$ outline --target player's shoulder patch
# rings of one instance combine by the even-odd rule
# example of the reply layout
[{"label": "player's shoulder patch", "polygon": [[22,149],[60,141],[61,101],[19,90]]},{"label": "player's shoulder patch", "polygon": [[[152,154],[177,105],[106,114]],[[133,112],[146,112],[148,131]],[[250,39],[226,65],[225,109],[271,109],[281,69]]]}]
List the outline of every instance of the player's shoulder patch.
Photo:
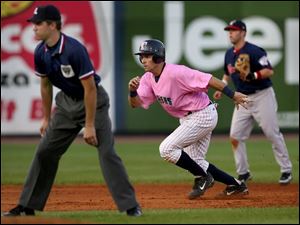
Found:
[{"label": "player's shoulder patch", "polygon": [[258,60],[260,65],[264,66],[268,66],[269,65],[269,61],[266,55],[263,56]]}]

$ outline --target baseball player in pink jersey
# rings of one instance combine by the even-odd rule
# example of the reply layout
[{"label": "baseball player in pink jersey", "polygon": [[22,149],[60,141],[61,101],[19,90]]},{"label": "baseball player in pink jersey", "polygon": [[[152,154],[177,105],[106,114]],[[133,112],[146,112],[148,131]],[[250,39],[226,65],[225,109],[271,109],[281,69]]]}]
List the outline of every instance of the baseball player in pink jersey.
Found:
[{"label": "baseball player in pink jersey", "polygon": [[218,119],[217,110],[210,100],[207,93],[209,87],[222,91],[226,95],[234,100],[236,104],[245,107],[248,102],[248,96],[238,92],[234,92],[230,89],[220,80],[210,74],[201,72],[182,65],[169,64],[165,63],[165,48],[163,43],[155,39],[144,41],[139,48],[139,52],[134,54],[139,56],[140,61],[143,65],[146,73],[141,77],[135,77],[129,81],[129,94],[128,99],[130,106],[134,108],[139,107],[146,109],[157,100],[168,114],[174,117],[179,118],[180,124],[160,145],[159,149],[161,157],[165,160],[174,164],[190,172],[194,175],[194,185],[191,192],[188,194],[189,199],[194,199],[204,194],[207,189],[213,186],[215,180],[226,184],[227,186],[223,193],[227,196],[241,194],[248,194],[248,190],[245,183],[236,179],[205,160],[209,145],[212,132],[216,125]]}]

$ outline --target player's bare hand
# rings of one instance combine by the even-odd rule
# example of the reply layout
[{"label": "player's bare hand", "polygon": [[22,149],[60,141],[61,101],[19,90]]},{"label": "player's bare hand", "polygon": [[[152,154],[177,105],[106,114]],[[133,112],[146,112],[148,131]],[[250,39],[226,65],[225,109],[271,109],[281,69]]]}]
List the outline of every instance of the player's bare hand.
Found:
[{"label": "player's bare hand", "polygon": [[95,127],[93,126],[86,127],[88,126],[86,126],[84,130],[84,132],[83,137],[86,143],[93,146],[97,146],[98,144],[98,142],[96,134]]},{"label": "player's bare hand", "polygon": [[221,99],[222,95],[222,92],[220,91],[215,91],[214,95],[213,93],[213,98],[217,100]]},{"label": "player's bare hand", "polygon": [[250,101],[247,95],[243,94],[239,92],[235,92],[233,99],[236,105],[237,109],[239,109],[239,105],[240,105],[246,109],[247,109],[247,105]]},{"label": "player's bare hand", "polygon": [[138,89],[140,82],[140,78],[141,77],[137,76],[133,78],[129,81],[129,87],[128,85],[129,91],[136,91]]},{"label": "player's bare hand", "polygon": [[41,137],[43,137],[49,124],[49,120],[45,119],[43,119],[40,129],[40,133]]}]

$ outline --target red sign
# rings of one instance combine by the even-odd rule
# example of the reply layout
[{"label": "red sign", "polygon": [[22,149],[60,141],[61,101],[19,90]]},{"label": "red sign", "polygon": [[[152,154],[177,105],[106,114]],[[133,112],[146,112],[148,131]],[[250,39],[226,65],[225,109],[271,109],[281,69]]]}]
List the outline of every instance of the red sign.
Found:
[{"label": "red sign", "polygon": [[[32,17],[35,8],[40,5],[53,4],[60,10],[62,18],[62,32],[75,38],[84,44],[87,49],[92,60],[96,71],[99,71],[102,63],[101,50],[100,36],[99,23],[101,21],[96,21],[95,16],[93,12],[91,3],[88,1],[33,1],[29,2],[15,1],[6,1],[1,7],[4,12],[1,16],[1,62],[13,56],[18,56],[23,58],[32,69],[34,69],[33,64],[33,55],[37,42],[34,38],[32,23],[27,22],[27,19]],[[98,22],[98,27],[96,26],[96,22]]]}]

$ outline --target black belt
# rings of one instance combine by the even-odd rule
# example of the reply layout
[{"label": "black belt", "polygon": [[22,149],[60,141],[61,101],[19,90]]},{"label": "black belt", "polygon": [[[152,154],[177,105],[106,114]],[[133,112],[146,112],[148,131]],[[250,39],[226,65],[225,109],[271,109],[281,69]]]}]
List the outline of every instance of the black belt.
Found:
[{"label": "black belt", "polygon": [[[73,100],[76,101],[80,101],[84,99],[84,92],[82,96],[73,96],[68,94],[64,92],[65,94]],[[99,87],[96,83],[96,88],[98,91]]]},{"label": "black belt", "polygon": [[[193,111],[189,111],[186,115],[187,116],[193,113]],[[214,103],[211,101],[209,103],[205,108]]]},{"label": "black belt", "polygon": [[254,94],[258,92],[268,88],[272,86],[268,86],[266,87],[261,88],[263,89],[258,89],[250,91],[238,91],[246,95]]}]

